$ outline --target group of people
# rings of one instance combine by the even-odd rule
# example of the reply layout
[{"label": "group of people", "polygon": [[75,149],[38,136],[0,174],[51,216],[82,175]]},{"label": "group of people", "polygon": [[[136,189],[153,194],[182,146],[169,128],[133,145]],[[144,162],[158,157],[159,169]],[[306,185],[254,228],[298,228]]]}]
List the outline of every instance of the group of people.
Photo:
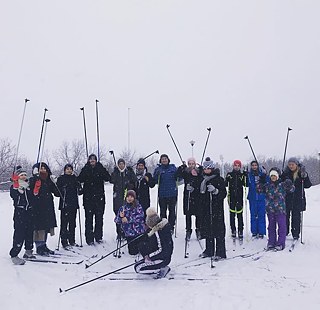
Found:
[{"label": "group of people", "polygon": [[[136,272],[153,272],[157,270],[167,273],[173,250],[172,234],[175,228],[177,212],[178,182],[184,180],[183,211],[185,216],[186,240],[192,236],[192,217],[195,216],[195,228],[196,238],[205,240],[205,249],[200,257],[213,257],[217,260],[226,258],[226,248],[225,244],[226,230],[224,212],[224,201],[227,196],[229,207],[231,236],[243,240],[244,223],[243,218],[244,201],[248,198],[250,209],[250,225],[253,238],[263,238],[266,234],[266,212],[268,219],[268,241],[267,248],[281,250],[285,247],[285,241],[290,229],[294,240],[300,237],[301,213],[306,208],[305,189],[312,185],[305,169],[296,158],[290,158],[287,166],[282,175],[278,168],[273,168],[268,172],[256,161],[252,161],[249,170],[242,168],[242,162],[236,159],[233,164],[233,170],[223,178],[211,159],[208,156],[200,166],[193,157],[185,163],[178,167],[171,163],[168,155],[162,153],[158,165],[152,174],[148,172],[144,159],[139,159],[135,170],[127,165],[123,159],[119,159],[111,174],[97,159],[96,154],[91,154],[78,176],[74,175],[72,165],[66,164],[63,175],[56,178],[45,163],[37,163],[33,168],[33,176],[28,180],[26,171],[18,166],[12,178],[13,182],[10,191],[14,206],[14,228],[13,245],[10,255],[14,264],[24,264],[26,259],[34,259],[33,242],[36,246],[36,253],[40,255],[49,255],[54,253],[46,244],[48,234],[54,234],[54,228],[57,227],[53,196],[60,197],[59,208],[61,212],[60,225],[60,238],[62,247],[75,246],[75,234],[77,211],[79,207],[78,196],[83,194],[83,204],[85,212],[85,240],[88,245],[103,242],[103,226],[106,201],[105,197],[104,182],[113,183],[113,208],[117,240],[125,238],[128,244],[129,255],[142,254],[143,258],[135,266]],[[150,208],[150,188],[157,186],[158,193],[157,208],[161,209],[159,216],[155,208]],[[22,259],[18,257],[24,243],[26,249]],[[244,195],[248,187],[248,196]]]}]

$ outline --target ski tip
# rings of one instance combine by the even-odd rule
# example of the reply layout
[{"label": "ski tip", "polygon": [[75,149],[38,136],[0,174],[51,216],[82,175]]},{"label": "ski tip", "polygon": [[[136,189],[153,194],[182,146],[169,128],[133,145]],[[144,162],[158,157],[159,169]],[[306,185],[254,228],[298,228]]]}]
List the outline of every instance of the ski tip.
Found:
[{"label": "ski tip", "polygon": [[61,293],[66,292],[60,288],[59,289],[60,294]]},{"label": "ski tip", "polygon": [[91,266],[86,264],[85,265],[85,269],[89,268]]}]

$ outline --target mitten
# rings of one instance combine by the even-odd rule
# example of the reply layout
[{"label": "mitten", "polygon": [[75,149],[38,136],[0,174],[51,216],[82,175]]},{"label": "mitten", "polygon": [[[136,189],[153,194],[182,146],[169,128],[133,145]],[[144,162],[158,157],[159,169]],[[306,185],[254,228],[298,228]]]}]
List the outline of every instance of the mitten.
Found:
[{"label": "mitten", "polygon": [[215,188],[212,184],[208,184],[210,185],[207,185],[207,189],[209,193],[210,192],[215,195],[217,195],[219,191],[217,188]]},{"label": "mitten", "polygon": [[14,172],[11,178],[11,179],[13,182],[13,187],[14,189],[18,189],[19,187],[19,176],[16,174]]},{"label": "mitten", "polygon": [[305,165],[304,167],[303,164],[300,168],[301,179],[302,178],[306,178],[308,175],[306,171]]},{"label": "mitten", "polygon": [[41,180],[37,180],[35,183],[34,190],[33,189],[33,193],[36,197],[38,195],[41,187]]},{"label": "mitten", "polygon": [[56,184],[57,182],[57,177],[54,175],[50,175],[50,178],[52,182]]},{"label": "mitten", "polygon": [[186,186],[187,192],[188,190],[191,194],[194,190],[194,187],[189,184],[187,184]]}]

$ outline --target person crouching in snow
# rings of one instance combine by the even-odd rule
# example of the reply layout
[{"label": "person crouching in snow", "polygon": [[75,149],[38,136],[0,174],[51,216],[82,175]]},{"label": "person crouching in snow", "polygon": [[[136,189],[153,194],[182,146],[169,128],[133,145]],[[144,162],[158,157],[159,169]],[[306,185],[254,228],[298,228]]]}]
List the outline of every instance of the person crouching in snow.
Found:
[{"label": "person crouching in snow", "polygon": [[135,264],[134,268],[137,273],[150,274],[157,274],[157,278],[165,277],[170,270],[169,265],[173,251],[173,242],[171,232],[171,227],[166,218],[161,219],[154,208],[148,208],[146,211],[147,216],[146,219],[146,225],[151,229],[148,233],[148,237],[139,243],[139,249],[143,259]]},{"label": "person crouching in snow", "polygon": [[[278,168],[271,168],[269,173],[270,181],[266,181],[266,174],[260,176],[259,181],[257,185],[257,192],[261,193],[262,192],[266,193],[266,209],[268,220],[268,239],[267,250],[282,250],[285,248],[286,232],[287,231],[286,224],[286,208],[285,197],[287,192],[294,192],[295,187],[290,179],[286,179],[284,182],[280,182],[279,179],[280,172]],[[278,237],[276,235],[278,225]]]},{"label": "person crouching in snow", "polygon": [[30,259],[36,257],[32,254],[33,244],[33,223],[32,216],[33,218],[32,209],[30,204],[32,197],[32,193],[29,187],[26,170],[25,170],[20,166],[18,166],[12,178],[13,184],[10,188],[10,195],[13,200],[14,210],[14,218],[13,216],[14,225],[13,246],[10,252],[11,259],[14,265],[21,265],[25,264],[25,260],[18,257],[24,243],[25,249],[25,253],[22,258]]},{"label": "person crouching in snow", "polygon": [[138,255],[139,253],[138,244],[140,240],[139,236],[145,233],[145,227],[144,212],[142,207],[136,199],[136,194],[134,190],[130,190],[126,193],[125,204],[119,208],[117,215],[115,218],[115,223],[120,225],[123,232],[128,243],[128,251],[130,255]]}]

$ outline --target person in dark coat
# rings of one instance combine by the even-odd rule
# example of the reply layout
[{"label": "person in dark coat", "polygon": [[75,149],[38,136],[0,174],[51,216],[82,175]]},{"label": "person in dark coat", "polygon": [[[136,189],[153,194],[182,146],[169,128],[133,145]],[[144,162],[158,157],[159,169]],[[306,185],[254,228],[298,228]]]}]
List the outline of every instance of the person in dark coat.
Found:
[{"label": "person in dark coat", "polygon": [[[101,163],[97,161],[97,157],[95,154],[91,154],[88,159],[88,161],[81,171],[78,177],[78,181],[83,184],[83,204],[85,211],[85,233],[86,243],[89,245],[94,245],[94,239],[97,243],[101,243],[103,238],[103,217],[105,209],[105,204],[106,202],[105,197],[104,182],[111,181],[111,177],[109,173],[106,169]],[[93,228],[93,222],[95,218],[95,224]]]},{"label": "person in dark coat", "polygon": [[[243,231],[244,227],[243,214],[243,188],[246,183],[246,177],[245,173],[241,172],[241,166],[242,164],[240,160],[235,160],[233,164],[233,168],[232,172],[227,173],[225,181],[226,186],[228,189],[228,200],[230,216],[230,222],[231,232],[232,238],[236,238],[236,233],[238,230],[238,236],[240,241],[243,240]],[[238,223],[238,229],[236,229],[236,216]]]},{"label": "person in dark coat", "polygon": [[302,214],[306,209],[306,202],[305,189],[310,188],[312,184],[304,166],[300,164],[297,158],[293,157],[288,160],[288,164],[283,173],[281,177],[282,180],[289,179],[294,183],[295,189],[293,193],[288,193],[286,196],[287,220],[287,236],[290,231],[290,217],[291,219],[291,231],[293,239],[297,240],[300,238],[301,224],[301,218]]},{"label": "person in dark coat", "polygon": [[203,164],[203,179],[200,186],[201,202],[201,212],[202,216],[201,223],[201,236],[206,239],[206,250],[199,256],[204,257],[210,257],[214,256],[216,260],[226,258],[225,237],[226,229],[224,219],[224,199],[227,193],[224,180],[220,175],[219,169],[215,169],[213,161],[208,156]]},{"label": "person in dark coat", "polygon": [[[117,165],[111,175],[111,182],[113,185],[113,210],[116,216],[119,209],[124,204],[127,191],[135,189],[135,186],[137,179],[132,167],[127,167],[124,159],[120,158],[117,163]],[[121,226],[118,224],[116,224],[117,239],[118,239],[124,236],[121,230]]]},{"label": "person in dark coat", "polygon": [[59,198],[60,194],[56,184],[57,178],[52,174],[50,169],[47,164],[42,162],[40,166],[40,162],[33,166],[33,177],[30,178],[30,188],[33,193],[33,198],[32,203],[34,215],[34,241],[36,245],[37,254],[42,255],[47,255],[54,254],[54,252],[48,248],[46,243],[48,232],[52,237],[54,234],[54,228],[57,227],[56,216],[54,208],[54,204],[53,195]]},{"label": "person in dark coat", "polygon": [[176,208],[178,192],[177,185],[177,169],[175,165],[170,163],[170,160],[167,154],[161,154],[159,164],[155,170],[153,175],[154,181],[158,186],[158,201],[160,208],[160,218],[167,218],[167,210],[169,210],[169,214],[168,218],[173,234],[176,220]]},{"label": "person in dark coat", "polygon": [[77,211],[79,208],[78,195],[82,194],[82,188],[80,183],[77,178],[73,173],[73,166],[70,164],[66,164],[64,168],[64,174],[58,177],[57,184],[58,187],[62,196],[59,202],[59,210],[61,211],[60,218],[60,233],[61,243],[64,248],[66,248],[70,245],[71,246],[75,246],[75,235],[76,221]]},{"label": "person in dark coat", "polygon": [[200,169],[196,165],[196,160],[193,158],[189,158],[187,162],[188,166],[184,165],[179,166],[177,172],[177,176],[184,180],[183,205],[183,211],[185,216],[186,224],[186,239],[189,240],[191,236],[192,232],[192,216],[195,216],[196,220],[195,219],[196,234],[198,239],[200,239],[200,218],[199,214],[200,202],[200,185],[202,178]]},{"label": "person in dark coat", "polygon": [[25,264],[25,260],[18,257],[24,243],[25,251],[23,258],[35,258],[32,252],[33,250],[33,213],[31,203],[32,199],[32,195],[27,178],[27,172],[20,166],[18,166],[15,172],[14,184],[10,188],[10,195],[13,201],[14,209],[14,215],[13,217],[14,225],[13,246],[9,253],[11,257],[13,264],[17,265],[21,265]]},{"label": "person in dark coat", "polygon": [[161,219],[154,208],[150,208],[146,210],[147,215],[146,220],[146,225],[151,229],[148,233],[148,237],[143,240],[139,243],[139,251],[143,257],[143,259],[135,264],[134,268],[137,273],[152,274],[156,273],[158,277],[164,277],[171,269],[167,266],[170,264],[173,251],[173,243],[170,224],[169,224],[167,219]]},{"label": "person in dark coat", "polygon": [[142,207],[144,211],[145,212],[150,206],[150,188],[153,188],[155,185],[155,183],[151,173],[149,173],[146,166],[144,158],[140,158],[137,163],[136,173],[136,177],[137,181],[136,184],[135,189],[137,196],[137,198]]},{"label": "person in dark coat", "polygon": [[249,189],[248,193],[248,197],[250,209],[250,214],[251,232],[253,238],[258,238],[263,239],[266,234],[266,216],[265,197],[265,193],[258,193],[256,189],[256,185],[258,184],[260,176],[267,173],[264,168],[259,166],[257,161],[253,160],[250,165],[250,169],[247,176],[246,184]]}]

